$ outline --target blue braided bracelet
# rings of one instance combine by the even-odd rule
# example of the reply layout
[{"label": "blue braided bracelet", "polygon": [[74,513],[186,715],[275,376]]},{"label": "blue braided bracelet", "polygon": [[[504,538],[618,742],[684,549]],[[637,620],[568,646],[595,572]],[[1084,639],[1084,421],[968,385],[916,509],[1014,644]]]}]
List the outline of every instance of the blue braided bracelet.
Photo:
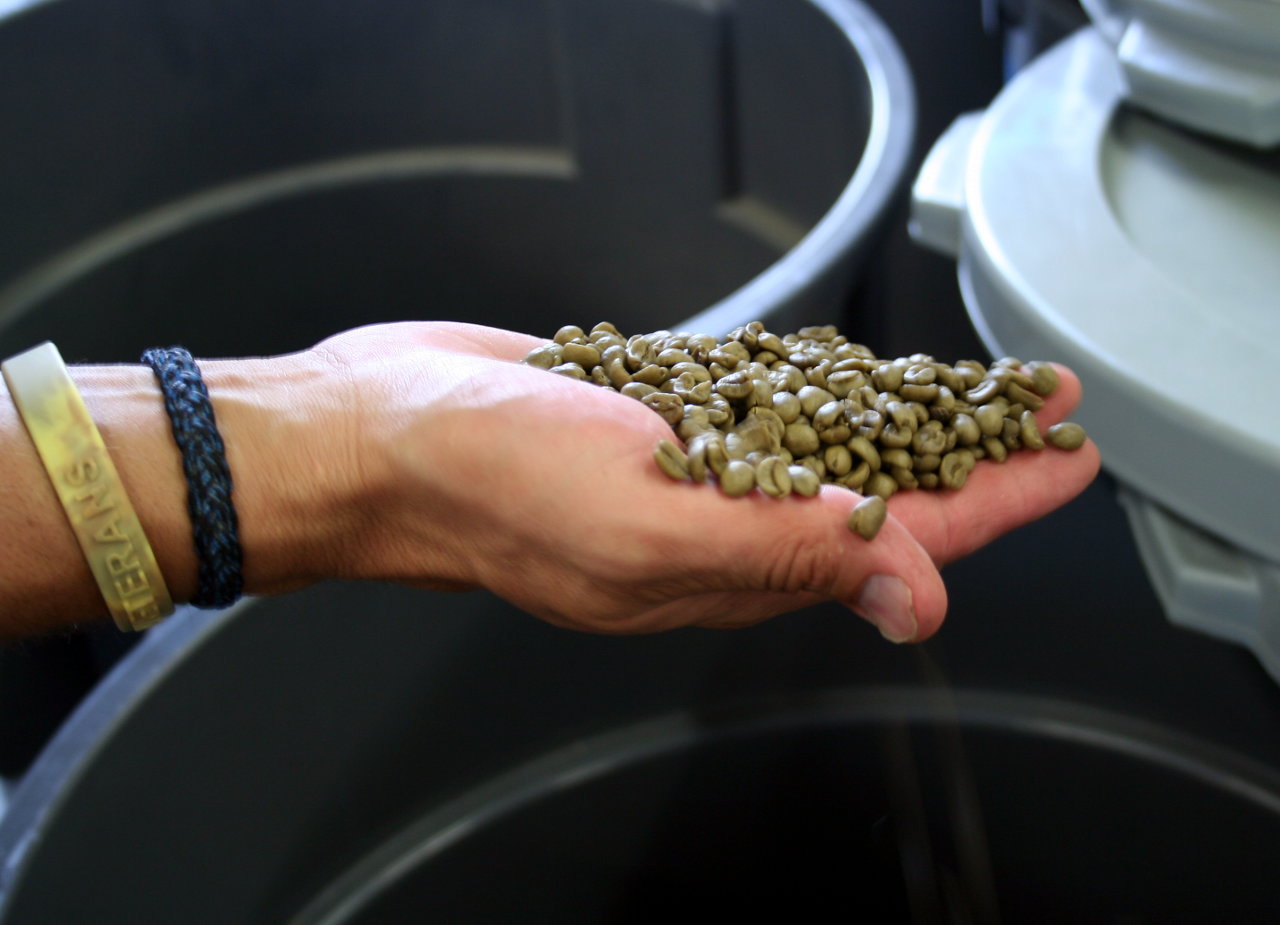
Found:
[{"label": "blue braided bracelet", "polygon": [[142,362],[150,366],[159,380],[175,440],[181,452],[183,467],[188,487],[188,503],[198,561],[198,592],[191,602],[197,608],[219,608],[228,606],[239,598],[243,590],[242,552],[238,536],[238,520],[232,500],[233,487],[223,442],[219,434],[206,387],[192,355],[184,347],[151,348],[142,354]]}]

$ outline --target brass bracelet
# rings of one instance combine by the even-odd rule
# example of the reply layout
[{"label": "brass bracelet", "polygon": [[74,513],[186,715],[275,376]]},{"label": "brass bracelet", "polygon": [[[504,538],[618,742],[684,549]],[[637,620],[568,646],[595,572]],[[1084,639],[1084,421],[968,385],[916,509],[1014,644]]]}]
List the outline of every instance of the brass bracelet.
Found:
[{"label": "brass bracelet", "polygon": [[0,370],[69,520],[112,617],[121,630],[143,630],[173,612],[173,602],[146,537],[101,436],[55,345],[47,342],[0,363]]}]

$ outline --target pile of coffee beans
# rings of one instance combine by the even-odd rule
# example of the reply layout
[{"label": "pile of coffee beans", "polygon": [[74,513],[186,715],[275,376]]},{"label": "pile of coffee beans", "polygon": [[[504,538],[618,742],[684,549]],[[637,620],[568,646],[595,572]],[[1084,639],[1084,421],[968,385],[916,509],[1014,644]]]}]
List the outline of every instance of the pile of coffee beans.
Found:
[{"label": "pile of coffee beans", "polygon": [[757,489],[773,497],[817,494],[822,482],[838,484],[868,497],[851,514],[849,528],[870,540],[885,520],[884,500],[900,490],[961,488],[980,458],[1001,462],[1018,449],[1079,448],[1086,439],[1081,426],[1063,422],[1041,433],[1033,415],[1059,384],[1052,365],[1002,358],[989,365],[970,359],[949,366],[921,353],[888,361],[839,334],[835,326],[809,327],[778,337],[757,321],[735,329],[723,340],[710,335],[663,331],[626,337],[606,321],[586,331],[576,326],[561,327],[551,343],[531,351],[525,363],[615,390],[643,403],[669,423],[687,447],[663,440],[654,452],[658,467],[674,480],[716,481],[723,492],[736,498]]}]

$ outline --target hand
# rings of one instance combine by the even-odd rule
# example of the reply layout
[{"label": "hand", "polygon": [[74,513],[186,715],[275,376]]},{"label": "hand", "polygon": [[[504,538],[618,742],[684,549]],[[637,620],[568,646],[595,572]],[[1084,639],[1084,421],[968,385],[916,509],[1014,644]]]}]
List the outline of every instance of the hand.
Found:
[{"label": "hand", "polygon": [[[1095,448],[1014,452],[1007,463],[981,462],[961,491],[902,492],[889,500],[890,517],[874,541],[867,542],[847,530],[846,517],[859,496],[829,484],[814,498],[724,497],[713,484],[673,483],[652,462],[653,448],[672,431],[657,415],[629,397],[518,363],[540,339],[479,326],[445,323],[407,323],[358,329],[327,340],[312,351],[342,369],[343,395],[355,403],[367,516],[352,574],[445,589],[482,587],[557,625],[598,632],[635,633],[690,625],[740,627],[831,598],[874,621],[894,640],[923,640],[937,631],[946,611],[946,592],[937,568],[1070,500],[1094,478],[1100,462]],[[1066,416],[1080,399],[1077,377],[1060,368],[1062,384],[1038,415],[1042,429]]]}]

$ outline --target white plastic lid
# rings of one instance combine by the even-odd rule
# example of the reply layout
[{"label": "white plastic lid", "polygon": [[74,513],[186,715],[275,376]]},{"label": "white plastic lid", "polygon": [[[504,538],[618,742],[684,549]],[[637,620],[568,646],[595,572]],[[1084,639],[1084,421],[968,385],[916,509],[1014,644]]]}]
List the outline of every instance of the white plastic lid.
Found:
[{"label": "white plastic lid", "polygon": [[1083,6],[1114,49],[1123,71],[1125,92],[1133,102],[1179,124],[1258,147],[1280,145],[1280,0],[1082,0]]},{"label": "white plastic lid", "polygon": [[1149,574],[1171,620],[1249,646],[1280,682],[1280,280],[1280,152],[1257,152],[1209,141],[1124,106],[1124,77],[1110,46],[1095,28],[1077,33],[1020,72],[986,111],[960,117],[934,146],[913,187],[912,234],[920,241],[957,257],[961,289],[977,331],[993,354],[1064,361],[1080,374],[1086,393],[1076,416],[1100,445],[1104,464],[1126,488],[1126,508]]}]

